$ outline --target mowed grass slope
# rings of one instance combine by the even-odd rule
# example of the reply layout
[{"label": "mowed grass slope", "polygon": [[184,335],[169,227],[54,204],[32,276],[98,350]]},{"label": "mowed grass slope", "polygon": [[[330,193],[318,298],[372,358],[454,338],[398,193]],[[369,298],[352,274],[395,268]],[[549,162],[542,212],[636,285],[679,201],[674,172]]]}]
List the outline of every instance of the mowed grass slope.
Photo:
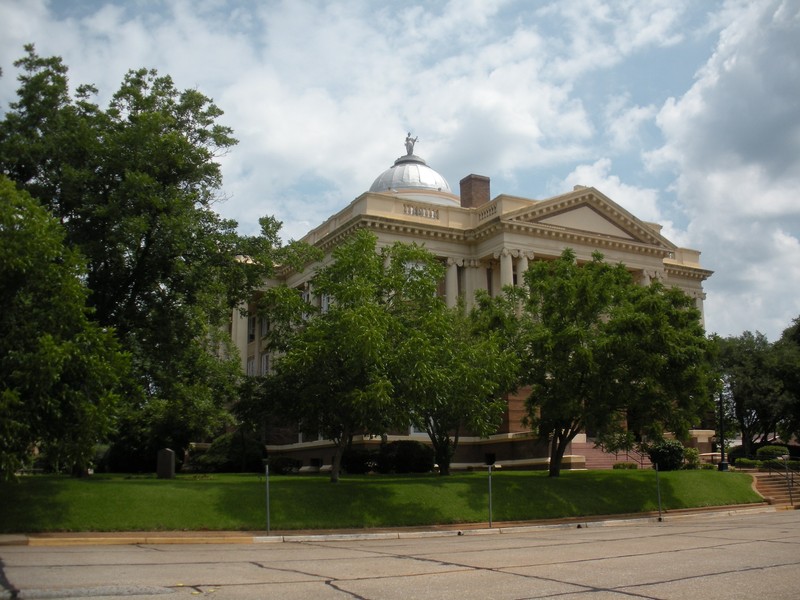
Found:
[{"label": "mowed grass slope", "polygon": [[[264,530],[266,526],[266,490],[264,475],[179,476],[173,480],[117,475],[96,475],[82,480],[56,476],[25,476],[17,482],[0,483],[0,532],[182,530]],[[488,520],[488,475],[484,472],[441,477],[434,475],[406,476],[346,476],[337,484],[331,484],[325,476],[270,476],[271,529],[275,530],[369,528],[484,522]],[[645,512],[658,510],[656,472],[646,471],[599,471],[565,472],[558,478],[549,478],[544,472],[494,472],[492,478],[494,520],[500,522]],[[761,498],[751,489],[751,476],[742,473],[707,471],[680,471],[660,473],[663,510],[760,502]]]}]

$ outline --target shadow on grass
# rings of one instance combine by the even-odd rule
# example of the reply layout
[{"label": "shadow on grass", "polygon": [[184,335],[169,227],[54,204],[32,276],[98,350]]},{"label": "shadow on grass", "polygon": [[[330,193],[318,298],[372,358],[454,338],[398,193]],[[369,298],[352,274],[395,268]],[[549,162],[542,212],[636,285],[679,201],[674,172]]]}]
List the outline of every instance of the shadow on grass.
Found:
[{"label": "shadow on grass", "polygon": [[0,532],[7,533],[43,531],[49,529],[53,522],[63,521],[69,510],[69,502],[62,498],[63,479],[47,476],[25,476],[16,481],[0,483]]},{"label": "shadow on grass", "polygon": [[[183,476],[173,480],[130,478],[118,475],[98,476],[83,480],[50,476],[24,477],[17,483],[0,483],[0,532],[151,530],[247,530],[262,531],[266,529],[266,488],[264,475],[241,475]],[[436,475],[404,476],[346,476],[336,485],[323,476],[274,476],[270,478],[270,521],[272,530],[403,527],[488,521],[488,475],[481,472],[440,477]],[[566,472],[554,479],[541,472],[503,472],[493,474],[493,520],[498,521],[517,521],[647,512],[659,509],[655,471],[625,472],[604,471]],[[759,501],[750,487],[749,475],[698,471],[665,473],[660,476],[663,510]]]},{"label": "shadow on grass", "polygon": [[[494,474],[492,480],[493,519],[500,521],[519,521],[600,515],[648,512],[658,510],[658,490],[654,471],[646,471],[621,477],[612,472],[588,471],[584,472],[563,472],[561,476],[552,478],[543,472],[532,473],[510,472]],[[663,507],[678,507],[682,503],[673,485],[661,477],[661,494]],[[488,505],[488,481],[483,481],[481,485],[485,490],[482,498],[478,493],[470,494],[472,504],[477,508]]]},{"label": "shadow on grass", "polygon": [[[292,476],[270,478],[270,527],[275,530],[311,529],[364,528],[434,524],[452,521],[446,510],[434,503],[436,480],[431,477],[394,479],[382,478],[344,477],[335,485],[323,476]],[[232,519],[248,524],[245,528],[266,529],[266,486],[263,476],[258,483],[238,483],[225,486],[217,498],[217,510]],[[415,493],[420,486],[429,488],[432,493]]]}]

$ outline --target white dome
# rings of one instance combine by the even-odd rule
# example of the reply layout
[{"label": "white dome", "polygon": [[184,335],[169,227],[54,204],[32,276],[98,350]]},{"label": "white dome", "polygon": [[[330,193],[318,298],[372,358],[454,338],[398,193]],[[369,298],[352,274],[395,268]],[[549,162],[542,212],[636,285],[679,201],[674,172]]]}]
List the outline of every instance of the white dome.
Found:
[{"label": "white dome", "polygon": [[449,184],[443,176],[433,169],[429,167],[423,159],[415,155],[407,155],[397,159],[394,164],[375,179],[369,191],[374,192],[381,192],[407,190],[427,190],[452,193]]}]

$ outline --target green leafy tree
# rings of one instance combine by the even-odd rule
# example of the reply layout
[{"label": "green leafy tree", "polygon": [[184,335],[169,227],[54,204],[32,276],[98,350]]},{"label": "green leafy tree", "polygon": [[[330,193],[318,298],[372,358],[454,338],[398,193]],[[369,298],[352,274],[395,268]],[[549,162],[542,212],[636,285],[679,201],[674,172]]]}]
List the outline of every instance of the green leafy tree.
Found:
[{"label": "green leafy tree", "polygon": [[605,263],[601,254],[595,253],[589,262],[579,265],[572,250],[567,248],[557,260],[534,262],[525,274],[525,284],[519,295],[520,329],[517,344],[522,354],[522,379],[532,390],[527,402],[528,423],[550,442],[550,476],[559,476],[565,450],[577,434],[589,430],[602,437],[624,428],[630,415],[632,425],[657,433],[666,428],[681,434],[707,409],[710,396],[710,369],[708,365],[708,346],[699,323],[699,313],[682,293],[654,285],[644,288],[635,285],[624,265]]},{"label": "green leafy tree", "polygon": [[128,413],[122,418],[118,447],[128,447],[128,455],[146,456],[148,466],[157,447],[185,448],[189,441],[208,438],[229,419],[225,407],[236,399],[240,375],[235,354],[224,331],[233,308],[251,294],[277,263],[301,265],[306,256],[297,246],[282,247],[278,235],[280,224],[271,218],[261,219],[262,234],[246,238],[237,234],[235,221],[221,219],[213,210],[222,183],[218,157],[236,143],[229,128],[217,123],[223,112],[198,90],[177,90],[169,77],[144,69],[129,72],[105,110],[92,102],[93,86],[80,86],[70,94],[66,67],[59,57],[40,58],[32,46],[26,46],[26,55],[14,64],[20,69],[18,97],[0,122],[0,168],[64,224],[67,246],[78,248],[87,259],[86,279],[93,320],[113,330],[130,354],[139,392],[132,395]]},{"label": "green leafy tree", "polygon": [[449,475],[451,460],[457,448],[461,434],[487,436],[498,430],[506,404],[503,395],[516,386],[518,363],[516,354],[505,348],[499,332],[481,330],[477,328],[478,317],[466,315],[463,305],[448,309],[438,297],[425,311],[414,311],[415,318],[403,323],[404,333],[397,343],[394,379],[397,398],[415,427],[427,433],[432,443],[440,475]]},{"label": "green leafy tree", "polygon": [[718,340],[719,348],[719,366],[722,376],[723,388],[722,392],[725,402],[732,408],[742,439],[743,450],[746,456],[753,456],[753,443],[766,442],[776,430],[791,402],[780,373],[779,364],[779,349],[774,348],[763,334],[746,331],[740,335]]},{"label": "green leafy tree", "polygon": [[[331,263],[317,272],[311,281],[313,292],[330,300],[326,311],[316,311],[310,306],[296,305],[301,315],[288,313],[283,316],[291,324],[283,327],[275,323],[280,338],[272,342],[285,351],[276,362],[274,374],[267,380],[267,402],[278,402],[287,421],[299,424],[300,430],[315,436],[319,434],[335,443],[335,451],[330,481],[338,482],[343,452],[350,444],[354,435],[382,433],[408,420],[401,416],[394,401],[391,363],[401,331],[399,315],[414,310],[423,299],[433,299],[435,288],[424,274],[432,264],[429,254],[418,247],[398,244],[379,253],[376,248],[376,236],[365,230],[360,230],[333,252]],[[282,298],[293,292],[278,288],[267,295]]]},{"label": "green leafy tree", "polygon": [[785,395],[784,413],[782,419],[779,423],[779,431],[783,439],[787,441],[793,438],[800,439],[800,317],[793,320],[792,325],[783,332],[781,337],[774,345],[777,373],[783,384]]},{"label": "green leafy tree", "polygon": [[625,384],[618,392],[625,400],[625,427],[639,438],[660,439],[666,431],[685,441],[691,428],[699,424],[703,416],[714,409],[713,401],[717,374],[714,368],[714,344],[706,338],[700,319],[700,313],[692,299],[677,288],[668,289],[657,281],[647,286],[627,285],[621,298],[611,310],[606,327],[613,350],[613,360],[618,363],[617,374]]},{"label": "green leafy tree", "polygon": [[121,384],[126,376],[128,364],[112,334],[92,321],[86,303],[88,292],[84,284],[86,273],[83,260],[76,251],[65,246],[63,227],[25,192],[18,191],[10,180],[0,175],[0,477],[9,478],[25,463],[34,446],[45,452],[53,465],[82,470],[89,467],[94,445],[104,439],[113,429]]}]

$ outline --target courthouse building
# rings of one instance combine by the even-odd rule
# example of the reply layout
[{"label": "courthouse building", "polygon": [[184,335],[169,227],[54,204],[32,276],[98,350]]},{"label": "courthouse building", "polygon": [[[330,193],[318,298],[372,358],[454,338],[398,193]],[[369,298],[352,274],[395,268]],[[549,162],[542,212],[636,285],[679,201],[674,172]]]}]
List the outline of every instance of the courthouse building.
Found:
[{"label": "courthouse building", "polygon": [[[463,177],[456,194],[444,177],[414,153],[414,138],[406,138],[406,153],[375,179],[370,188],[301,239],[328,254],[359,227],[375,232],[380,247],[399,241],[423,245],[446,265],[446,276],[439,289],[449,306],[455,305],[461,295],[469,306],[477,290],[485,290],[492,295],[500,293],[503,286],[518,284],[532,261],[556,259],[567,246],[573,249],[579,261],[589,261],[593,252],[600,251],[608,262],[624,264],[642,286],[656,280],[669,287],[677,287],[691,297],[703,314],[703,283],[712,273],[700,265],[700,251],[678,247],[661,234],[661,225],[641,220],[595,188],[579,186],[563,194],[542,200],[502,194],[492,197],[489,177],[473,174]],[[502,427],[487,439],[461,437],[452,468],[477,466],[491,456],[505,467],[545,467],[547,462],[547,447],[522,425],[524,397],[510,396]],[[242,358],[242,367],[250,376],[268,373],[271,359],[261,340],[268,324],[255,317],[242,316],[235,310],[231,332]],[[301,459],[307,470],[330,465],[333,453],[332,444],[325,440],[308,440],[298,436],[268,441],[270,455],[288,455]],[[284,284],[299,289],[308,302],[322,303],[325,299],[316,297],[308,284],[314,272],[285,270],[270,285]],[[582,468],[585,459],[580,450],[590,446],[579,436],[564,461],[565,467]],[[696,445],[707,452],[712,432],[697,432]],[[381,439],[357,438],[353,444],[378,444]],[[426,434],[410,431],[407,436],[426,442]]]}]

